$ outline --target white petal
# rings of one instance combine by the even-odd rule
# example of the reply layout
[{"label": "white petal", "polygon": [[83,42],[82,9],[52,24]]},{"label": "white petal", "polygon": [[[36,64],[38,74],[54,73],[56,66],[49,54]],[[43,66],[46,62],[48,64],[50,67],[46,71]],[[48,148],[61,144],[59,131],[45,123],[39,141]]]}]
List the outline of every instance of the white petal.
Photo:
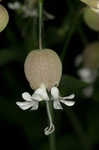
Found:
[{"label": "white petal", "polygon": [[54,100],[53,103],[54,110],[55,109],[63,109],[59,101],[58,100]]},{"label": "white petal", "polygon": [[8,7],[13,10],[17,10],[21,8],[21,4],[20,3],[16,1],[17,2],[12,3],[8,3]]},{"label": "white petal", "polygon": [[40,97],[42,96],[36,93],[35,92],[32,96],[32,100],[38,101],[42,101],[43,99]]},{"label": "white petal", "polygon": [[31,95],[27,92],[25,92],[22,94],[22,98],[27,101],[32,101]]},{"label": "white petal", "polygon": [[16,102],[16,103],[22,110],[26,110],[32,107],[33,104],[29,102]]},{"label": "white petal", "polygon": [[52,20],[56,17],[46,11],[44,11],[44,15],[49,19]]},{"label": "white petal", "polygon": [[38,88],[32,96],[32,98],[38,101],[46,100],[50,100],[49,99],[47,92],[45,88],[39,88],[39,90]]},{"label": "white petal", "polygon": [[75,96],[75,94],[71,94],[71,95],[64,97],[59,97],[59,98],[64,100],[67,99],[73,99]]},{"label": "white petal", "polygon": [[39,106],[39,103],[37,102],[33,102],[33,104],[31,110],[37,110]]},{"label": "white petal", "polygon": [[75,103],[75,101],[70,101],[60,100],[61,102],[68,106],[73,106]]},{"label": "white petal", "polygon": [[52,87],[51,90],[51,94],[54,99],[58,99],[59,97],[59,91],[57,87]]}]

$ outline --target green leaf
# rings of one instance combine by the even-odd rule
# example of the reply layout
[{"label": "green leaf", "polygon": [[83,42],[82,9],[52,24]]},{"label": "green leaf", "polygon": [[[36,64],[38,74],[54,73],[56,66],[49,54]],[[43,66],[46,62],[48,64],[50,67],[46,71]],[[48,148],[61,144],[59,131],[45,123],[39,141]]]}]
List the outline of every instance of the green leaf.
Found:
[{"label": "green leaf", "polygon": [[[64,134],[66,135],[64,136],[58,137],[56,140],[56,149],[58,150],[62,150],[60,149],[65,150],[74,150],[72,149],[76,150],[80,150],[78,149],[83,150],[83,148],[81,144],[80,143],[79,141],[78,143],[78,138],[75,138],[75,136],[69,135]],[[40,146],[40,150],[49,150],[49,143],[47,142],[45,143],[44,143]]]},{"label": "green leaf", "polygon": [[82,81],[70,76],[64,75],[63,74],[60,84],[60,90],[63,95],[66,95],[66,93],[69,94],[74,93],[80,95],[82,91],[82,89],[88,86],[88,84]]},{"label": "green leaf", "polygon": [[19,51],[19,49],[16,49],[16,50],[13,48],[14,49],[10,48],[12,49],[8,48],[10,49],[4,49],[0,50],[0,66],[6,65],[8,63],[14,61],[21,61],[22,59],[22,55]]},{"label": "green leaf", "polygon": [[99,118],[98,120],[99,116],[99,103],[98,102],[94,103],[94,101],[90,103],[92,104],[90,105],[88,111],[86,115],[87,130],[87,133],[90,138],[91,143],[98,143],[99,139],[99,133],[98,135],[99,125]]}]

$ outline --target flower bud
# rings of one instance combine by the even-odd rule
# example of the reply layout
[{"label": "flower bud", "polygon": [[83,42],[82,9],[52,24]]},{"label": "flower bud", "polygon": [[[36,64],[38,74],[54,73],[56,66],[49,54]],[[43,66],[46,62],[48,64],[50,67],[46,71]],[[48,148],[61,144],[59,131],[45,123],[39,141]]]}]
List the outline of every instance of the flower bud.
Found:
[{"label": "flower bud", "polygon": [[81,0],[81,1],[89,6],[89,7],[97,9],[99,8],[99,0]]},{"label": "flower bud", "polygon": [[41,50],[34,50],[30,52],[25,61],[25,63],[24,68],[26,77],[29,82],[32,89],[34,90],[39,88],[42,84],[49,90],[54,86],[59,84],[61,78],[62,72],[62,65],[59,57],[53,50],[47,49],[43,49]]},{"label": "flower bud", "polygon": [[90,44],[85,48],[83,55],[84,61],[84,65],[86,68],[95,69],[99,69],[99,42],[95,42]]},{"label": "flower bud", "polygon": [[85,23],[89,26],[88,27],[96,31],[99,31],[99,14],[94,11],[88,7],[87,6],[84,10],[84,19]]},{"label": "flower bud", "polygon": [[9,20],[9,18],[7,10],[1,5],[0,6],[0,32],[2,32],[7,25]]}]

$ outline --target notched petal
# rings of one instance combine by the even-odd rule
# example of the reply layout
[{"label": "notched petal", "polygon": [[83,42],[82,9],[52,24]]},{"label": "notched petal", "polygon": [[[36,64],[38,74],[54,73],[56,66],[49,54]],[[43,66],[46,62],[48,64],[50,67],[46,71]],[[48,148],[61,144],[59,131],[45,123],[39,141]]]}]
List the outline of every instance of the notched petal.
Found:
[{"label": "notched petal", "polygon": [[32,101],[31,95],[27,92],[23,92],[25,93],[22,93],[22,98],[27,101]]},{"label": "notched petal", "polygon": [[75,103],[75,101],[70,101],[64,100],[60,100],[62,103],[68,106],[73,106]]},{"label": "notched petal", "polygon": [[39,106],[39,103],[37,102],[33,102],[33,104],[31,110],[37,110]]},{"label": "notched petal", "polygon": [[61,97],[59,98],[64,100],[67,99],[73,99],[75,96],[75,94],[71,94],[71,95],[65,97]]},{"label": "notched petal", "polygon": [[32,107],[32,103],[28,102],[16,102],[16,103],[19,107],[20,109],[25,110],[26,110]]},{"label": "notched petal", "polygon": [[32,96],[32,100],[39,101],[37,102],[44,100],[40,97],[42,96],[36,93],[35,92]]},{"label": "notched petal", "polygon": [[41,88],[37,89],[33,95],[34,98],[36,98],[36,100],[40,101],[45,100],[49,100],[49,98],[47,92],[45,88]]},{"label": "notched petal", "polygon": [[58,99],[59,95],[59,91],[57,87],[52,87],[51,90],[51,94],[54,99]]},{"label": "notched petal", "polygon": [[59,101],[58,100],[54,100],[53,103],[54,110],[55,109],[59,109],[57,110],[62,109],[63,109]]}]

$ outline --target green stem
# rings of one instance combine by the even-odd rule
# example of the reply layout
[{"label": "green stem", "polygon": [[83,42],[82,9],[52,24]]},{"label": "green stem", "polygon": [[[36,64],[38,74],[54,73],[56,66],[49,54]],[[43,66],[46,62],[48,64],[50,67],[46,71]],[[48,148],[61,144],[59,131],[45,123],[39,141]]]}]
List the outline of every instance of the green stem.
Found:
[{"label": "green stem", "polygon": [[38,32],[37,34],[38,29],[37,26],[38,22],[37,17],[34,17],[33,20],[33,36],[32,34],[33,38],[33,43],[32,41],[33,45],[33,49],[37,49],[38,47],[38,41],[37,43],[38,39]]},{"label": "green stem", "polygon": [[39,49],[42,49],[42,29],[43,15],[43,0],[39,0]]},{"label": "green stem", "polygon": [[77,15],[76,13],[72,23],[70,24],[72,24],[67,36],[66,35],[66,40],[64,46],[61,56],[61,60],[63,61],[65,57],[66,52],[69,45],[69,43],[75,31],[78,24],[79,18],[81,13],[80,9],[78,12],[77,10]]}]

